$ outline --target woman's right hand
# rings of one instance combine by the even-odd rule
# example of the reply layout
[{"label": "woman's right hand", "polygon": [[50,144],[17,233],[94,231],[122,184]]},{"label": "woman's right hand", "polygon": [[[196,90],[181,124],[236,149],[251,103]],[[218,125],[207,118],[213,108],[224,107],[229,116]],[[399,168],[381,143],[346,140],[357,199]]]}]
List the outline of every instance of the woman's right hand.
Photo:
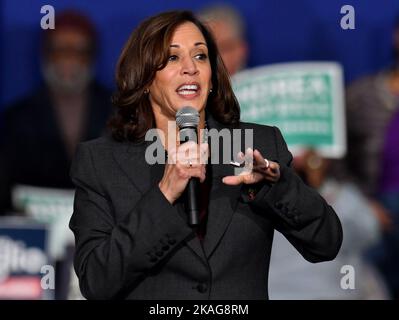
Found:
[{"label": "woman's right hand", "polygon": [[165,166],[164,175],[159,183],[159,187],[161,191],[170,203],[173,204],[183,193],[188,183],[190,178],[195,177],[199,178],[201,183],[205,180],[206,174],[206,167],[205,165],[208,158],[208,144],[204,143],[199,146],[198,144],[192,141],[190,141],[180,145],[176,148],[168,151],[168,160]]}]

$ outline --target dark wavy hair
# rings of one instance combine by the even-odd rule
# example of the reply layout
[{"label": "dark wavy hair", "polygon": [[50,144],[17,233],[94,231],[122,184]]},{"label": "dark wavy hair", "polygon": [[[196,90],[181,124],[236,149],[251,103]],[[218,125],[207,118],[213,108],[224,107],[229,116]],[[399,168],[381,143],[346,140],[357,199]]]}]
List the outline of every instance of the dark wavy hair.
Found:
[{"label": "dark wavy hair", "polygon": [[87,37],[89,42],[89,46],[87,49],[87,53],[91,58],[95,58],[95,56],[98,46],[98,37],[95,25],[92,22],[89,17],[80,12],[73,9],[68,9],[58,14],[55,18],[56,24],[56,28],[53,30],[47,30],[43,32],[42,45],[42,51],[44,55],[48,55],[53,49],[53,42],[52,42],[54,34],[58,31],[64,29],[71,29],[81,34],[83,34]]},{"label": "dark wavy hair", "polygon": [[189,11],[170,11],[153,16],[145,20],[133,31],[123,49],[116,68],[116,79],[117,89],[112,98],[113,103],[117,110],[113,117],[109,120],[108,126],[111,130],[113,138],[118,141],[138,141],[143,140],[146,133],[149,129],[155,127],[155,121],[148,95],[145,91],[151,84],[155,77],[157,71],[162,69],[166,66],[170,51],[170,43],[174,32],[177,27],[186,22],[193,22],[202,33],[207,43],[210,63],[212,72],[212,92],[208,98],[206,109],[217,121],[230,127],[234,127],[239,123],[240,115],[239,105],[233,92],[228,74],[213,38],[207,28]]}]

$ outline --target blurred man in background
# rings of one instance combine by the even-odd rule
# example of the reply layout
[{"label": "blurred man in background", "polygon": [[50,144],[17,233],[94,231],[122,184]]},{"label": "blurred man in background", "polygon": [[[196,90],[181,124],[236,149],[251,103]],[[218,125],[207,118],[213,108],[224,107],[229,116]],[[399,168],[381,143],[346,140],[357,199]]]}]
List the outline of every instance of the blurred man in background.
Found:
[{"label": "blurred man in background", "polygon": [[[348,149],[345,165],[348,172],[348,176],[353,177],[357,185],[365,192],[378,215],[384,229],[384,241],[370,253],[371,260],[378,266],[385,277],[394,298],[399,298],[399,259],[398,244],[392,243],[399,240],[399,229],[396,223],[397,218],[389,205],[380,199],[387,199],[385,186],[380,185],[381,175],[386,175],[384,171],[383,152],[388,125],[393,119],[395,113],[399,111],[399,16],[394,24],[393,37],[393,43],[394,63],[390,67],[373,74],[354,81],[347,89],[346,105],[347,109]],[[390,147],[398,149],[398,145]]]},{"label": "blurred man in background", "polygon": [[[94,80],[94,65],[98,47],[95,27],[87,17],[75,11],[68,10],[55,17],[55,30],[47,30],[43,32],[41,59],[42,74],[44,81],[43,87],[5,109],[3,116],[3,125],[0,137],[0,214],[24,214],[34,217],[37,221],[48,223],[51,230],[49,241],[51,260],[55,262],[55,299],[63,299],[67,297],[72,266],[73,244],[68,237],[67,219],[73,211],[69,205],[57,207],[58,196],[53,196],[53,189],[63,194],[63,189],[73,189],[69,176],[71,159],[79,142],[99,137],[105,129],[107,120],[111,112],[111,93]],[[22,190],[32,190],[31,186],[42,188],[37,191],[46,198],[34,206],[15,200]],[[69,203],[71,199],[61,197],[62,202]],[[29,197],[36,200],[37,192]]]},{"label": "blurred man in background", "polygon": [[346,160],[347,166],[357,183],[365,192],[369,197],[375,197],[378,180],[382,168],[380,163],[384,137],[388,122],[391,120],[396,110],[399,110],[399,16],[394,27],[393,39],[394,63],[390,68],[382,70],[375,74],[364,77],[353,82],[347,89],[346,105],[347,109],[348,133],[348,152]]},{"label": "blurred man in background", "polygon": [[377,193],[378,199],[389,212],[392,222],[392,227],[384,231],[384,240],[383,245],[378,248],[384,252],[378,255],[382,258],[378,260],[378,264],[389,282],[394,297],[399,299],[399,209],[399,109],[390,121],[384,136],[384,146],[381,159],[381,171]]},{"label": "blurred man in background", "polygon": [[241,16],[233,7],[226,5],[218,5],[207,7],[198,13],[198,17],[206,24],[213,34],[224,63],[230,75],[233,75],[239,71],[246,67],[248,55],[248,45],[245,36],[245,23]]},{"label": "blurred man in background", "polygon": [[57,188],[72,188],[69,176],[70,161],[77,145],[80,141],[98,137],[105,127],[107,119],[111,110],[110,93],[94,81],[93,75],[97,46],[95,27],[88,18],[76,11],[66,11],[57,16],[55,20],[55,30],[44,30],[43,37],[41,63],[44,86],[29,96],[24,98],[5,109],[3,116],[3,127],[0,136],[0,214],[16,210],[11,201],[13,189],[19,185],[26,185]]}]

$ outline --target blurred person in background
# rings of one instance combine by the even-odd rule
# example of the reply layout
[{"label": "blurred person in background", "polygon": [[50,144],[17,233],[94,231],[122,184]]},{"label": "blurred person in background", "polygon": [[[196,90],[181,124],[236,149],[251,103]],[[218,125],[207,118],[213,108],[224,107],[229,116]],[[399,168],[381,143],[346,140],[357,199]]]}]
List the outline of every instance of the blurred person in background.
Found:
[{"label": "blurred person in background", "polygon": [[384,146],[382,151],[380,176],[377,193],[378,199],[389,212],[392,220],[391,228],[385,230],[382,244],[377,248],[378,260],[378,266],[386,277],[391,289],[393,295],[396,299],[399,298],[399,208],[399,112],[398,110],[389,124],[384,137]]},{"label": "blurred person in background", "polygon": [[364,77],[355,81],[347,88],[346,105],[347,108],[348,152],[346,159],[346,163],[351,175],[355,178],[355,182],[363,189],[368,196],[375,197],[378,185],[378,181],[381,167],[380,160],[384,137],[387,126],[396,111],[399,110],[399,16],[396,21],[393,36],[393,48],[395,61],[391,67],[380,71],[375,74]]},{"label": "blurred person in background", "polygon": [[12,205],[12,189],[18,185],[27,185],[56,188],[73,188],[69,175],[69,169],[72,157],[78,142],[96,137],[101,134],[111,110],[110,93],[93,79],[93,75],[97,46],[97,40],[95,27],[87,17],[75,11],[69,10],[56,16],[55,30],[44,30],[43,37],[41,63],[44,86],[28,96],[8,107],[2,116],[3,122],[0,145],[0,214],[17,210]]},{"label": "blurred person in background", "polygon": [[[390,67],[373,74],[354,81],[347,89],[346,101],[348,146],[348,152],[345,161],[345,169],[348,175],[366,194],[383,227],[384,241],[370,251],[369,258],[379,267],[386,279],[394,298],[398,298],[399,287],[397,277],[388,270],[398,269],[399,252],[391,250],[390,240],[393,234],[398,232],[394,225],[394,214],[386,202],[381,202],[384,190],[379,190],[379,180],[383,170],[382,155],[386,130],[395,113],[399,110],[399,16],[394,24],[393,43],[394,63]],[[398,149],[397,145],[393,148]]]},{"label": "blurred person in background", "polygon": [[226,68],[231,76],[238,72],[246,67],[248,56],[248,46],[245,35],[245,25],[244,20],[236,9],[229,5],[224,4],[222,5],[215,5],[203,8],[197,15],[211,31],[214,37]]},{"label": "blurred person in background", "polygon": [[[307,263],[298,253],[291,249],[288,242],[282,237],[280,233],[276,232],[274,238],[270,269],[269,290],[271,294],[270,299],[390,299],[390,297],[383,279],[379,273],[367,261],[364,256],[366,250],[377,243],[381,237],[381,232],[379,222],[364,195],[355,185],[343,180],[340,173],[335,171],[334,160],[321,157],[317,152],[307,148],[302,155],[294,158],[293,166],[297,172],[306,183],[317,190],[336,211],[342,223],[344,236],[341,250],[335,260],[326,263],[312,264]],[[342,273],[341,268],[345,266],[353,267],[354,272],[353,289],[345,289],[341,287],[341,279],[345,276],[347,269]]]},{"label": "blurred person in background", "polygon": [[399,208],[399,110],[398,110],[387,128],[384,140],[384,146],[382,154],[381,176],[379,182],[378,193],[378,197],[383,204],[394,214],[393,218],[396,226],[398,222]]},{"label": "blurred person in background", "polygon": [[[3,126],[0,137],[0,214],[26,214],[29,209],[17,207],[13,199],[19,186],[24,185],[47,188],[66,189],[74,189],[69,177],[70,164],[78,142],[98,137],[105,129],[107,120],[111,112],[111,93],[96,82],[94,78],[94,65],[98,47],[95,27],[88,17],[74,10],[61,12],[55,19],[55,29],[43,31],[42,39],[41,66],[44,85],[36,91],[5,109],[3,116]],[[72,255],[65,254],[61,256],[52,257],[55,261],[55,299],[66,299],[70,278],[70,271],[72,267]],[[58,243],[68,252],[74,252],[73,248],[62,242],[65,236],[60,228],[55,236],[50,239]],[[56,228],[55,221],[62,216],[61,210],[51,224],[52,233]],[[45,208],[46,212],[50,215],[50,208]]]}]

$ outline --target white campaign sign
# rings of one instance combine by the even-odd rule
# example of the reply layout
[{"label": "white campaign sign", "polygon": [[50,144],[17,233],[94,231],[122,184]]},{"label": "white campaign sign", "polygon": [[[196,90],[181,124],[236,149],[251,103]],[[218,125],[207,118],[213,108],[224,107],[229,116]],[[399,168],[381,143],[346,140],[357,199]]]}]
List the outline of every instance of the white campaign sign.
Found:
[{"label": "white campaign sign", "polygon": [[295,155],[304,148],[311,147],[320,152],[322,156],[333,158],[341,158],[346,152],[346,134],[344,112],[344,88],[342,70],[340,65],[330,62],[309,63],[292,63],[278,64],[248,69],[235,75],[232,80],[233,88],[241,107],[241,121],[276,126],[280,129],[291,151]]}]

